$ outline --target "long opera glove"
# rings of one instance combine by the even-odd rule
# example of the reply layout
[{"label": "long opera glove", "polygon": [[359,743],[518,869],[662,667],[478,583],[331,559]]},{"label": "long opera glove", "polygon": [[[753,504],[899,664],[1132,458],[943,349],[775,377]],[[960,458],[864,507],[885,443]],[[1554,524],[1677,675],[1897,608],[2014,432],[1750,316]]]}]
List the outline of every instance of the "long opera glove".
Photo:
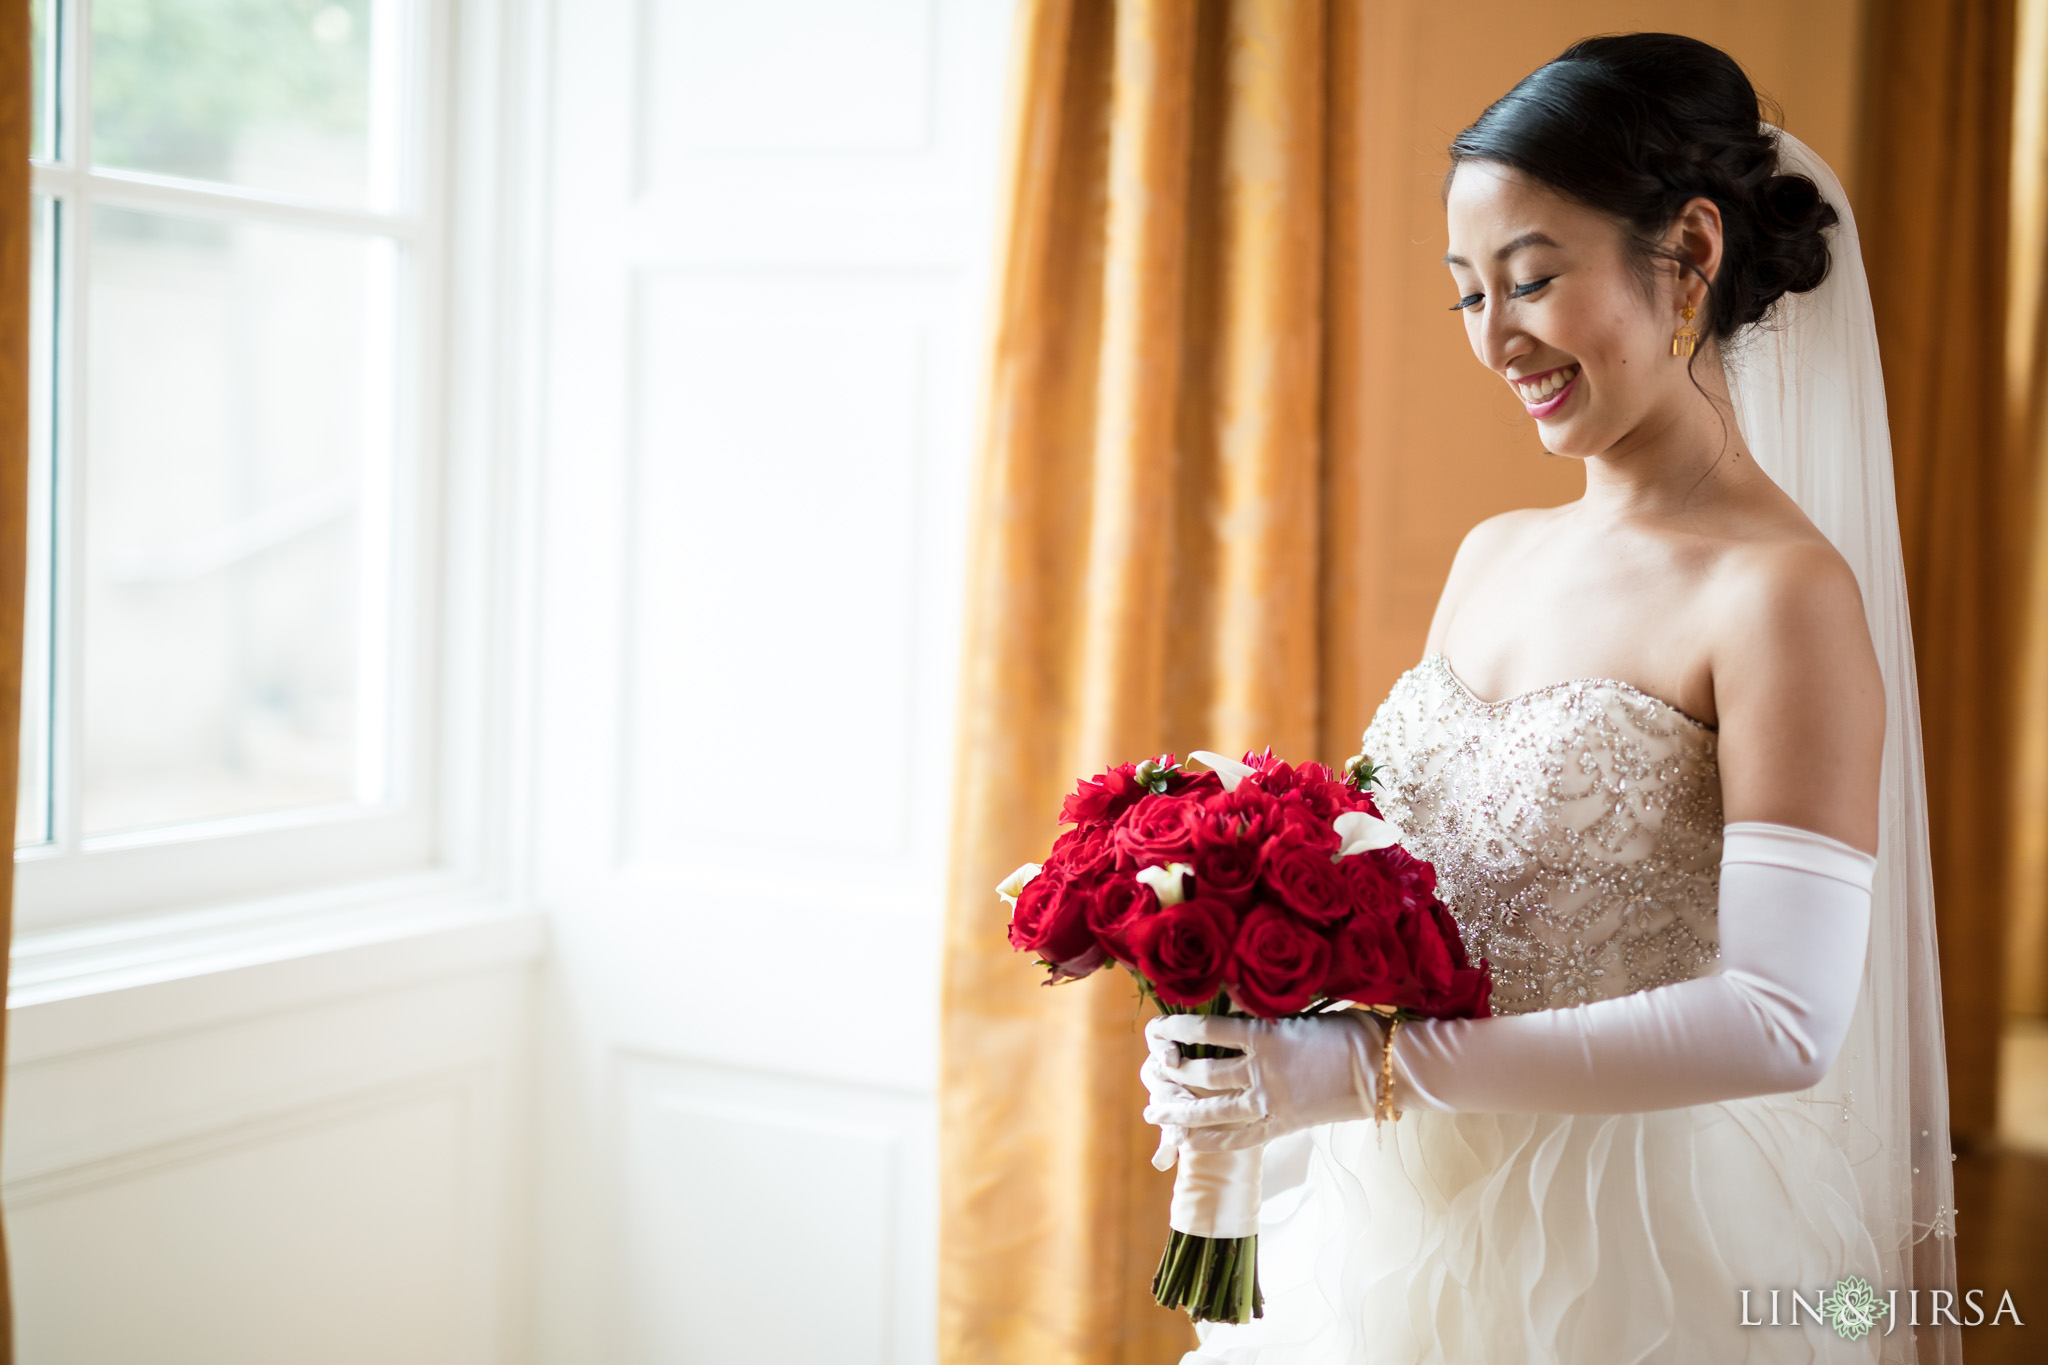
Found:
[{"label": "long opera glove", "polygon": [[[1725,830],[1719,902],[1721,972],[1587,1005],[1486,1019],[1417,1021],[1403,1026],[1394,1045],[1395,1103],[1401,1109],[1625,1114],[1808,1088],[1825,1075],[1847,1032],[1859,989],[1868,936],[1874,858],[1824,836],[1783,825],[1738,822]],[[1349,1118],[1370,1116],[1376,1099],[1377,1067],[1345,1080],[1295,1062],[1300,1049],[1276,1023],[1176,1015],[1171,1039],[1246,1047],[1248,1056],[1199,1064],[1156,1046],[1144,1073],[1153,1097],[1146,1119],[1180,1129],[1183,1150],[1220,1151],[1256,1146],[1341,1107]],[[1293,1023],[1337,1027],[1346,1017],[1325,1016]],[[1326,1093],[1303,1093],[1311,1075]]]}]

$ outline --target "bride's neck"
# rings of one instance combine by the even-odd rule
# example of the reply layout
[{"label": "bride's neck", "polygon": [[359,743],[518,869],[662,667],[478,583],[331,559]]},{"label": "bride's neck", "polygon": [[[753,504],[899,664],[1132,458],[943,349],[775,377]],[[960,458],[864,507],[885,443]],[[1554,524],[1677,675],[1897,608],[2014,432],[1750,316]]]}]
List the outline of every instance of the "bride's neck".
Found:
[{"label": "bride's neck", "polygon": [[1718,495],[1745,481],[1755,466],[1735,422],[1725,375],[1717,351],[1702,351],[1691,370],[1698,387],[1690,385],[1668,409],[1653,414],[1606,451],[1585,460],[1586,488],[1583,505],[1587,511],[1616,516],[1658,516],[1699,509],[1702,498]]}]

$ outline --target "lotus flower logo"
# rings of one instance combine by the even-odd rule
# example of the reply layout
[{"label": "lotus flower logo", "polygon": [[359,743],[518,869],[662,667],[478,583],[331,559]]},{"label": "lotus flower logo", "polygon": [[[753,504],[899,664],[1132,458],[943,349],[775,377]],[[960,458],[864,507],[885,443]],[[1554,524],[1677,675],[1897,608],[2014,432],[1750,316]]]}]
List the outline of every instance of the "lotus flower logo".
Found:
[{"label": "lotus flower logo", "polygon": [[1858,1341],[1875,1328],[1885,1311],[1885,1301],[1867,1281],[1857,1276],[1847,1276],[1837,1281],[1834,1287],[1824,1293],[1820,1311],[1823,1319],[1842,1339]]}]

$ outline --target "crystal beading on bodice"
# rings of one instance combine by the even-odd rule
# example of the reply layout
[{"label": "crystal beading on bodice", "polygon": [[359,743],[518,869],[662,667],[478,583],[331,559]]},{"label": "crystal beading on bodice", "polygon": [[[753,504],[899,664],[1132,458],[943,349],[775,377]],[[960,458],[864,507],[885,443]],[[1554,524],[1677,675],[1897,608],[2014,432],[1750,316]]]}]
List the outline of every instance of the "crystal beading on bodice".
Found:
[{"label": "crystal beading on bodice", "polygon": [[1723,822],[1714,730],[1625,682],[1572,680],[1492,703],[1478,698],[1458,679],[1442,655],[1431,655],[1399,679],[1365,734],[1365,753],[1384,768],[1377,800],[1412,852],[1436,864],[1441,898],[1454,910],[1472,956],[1492,962],[1496,1012],[1515,1013],[1610,998],[1707,974],[1717,959],[1717,899]]}]

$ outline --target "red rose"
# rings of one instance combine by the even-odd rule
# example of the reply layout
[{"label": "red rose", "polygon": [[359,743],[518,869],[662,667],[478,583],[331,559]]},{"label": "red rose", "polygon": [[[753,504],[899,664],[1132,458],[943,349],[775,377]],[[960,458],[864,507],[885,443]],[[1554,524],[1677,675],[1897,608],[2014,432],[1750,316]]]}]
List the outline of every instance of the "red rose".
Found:
[{"label": "red rose", "polygon": [[1235,909],[1242,909],[1250,902],[1257,887],[1263,863],[1259,845],[1247,841],[1197,846],[1193,862],[1197,894],[1224,901]]},{"label": "red rose", "polygon": [[1117,874],[1105,878],[1094,888],[1085,908],[1085,917],[1093,933],[1109,953],[1123,963],[1131,963],[1135,958],[1129,946],[1129,932],[1140,918],[1155,913],[1159,908],[1158,898],[1151,887],[1128,874]]},{"label": "red rose", "polygon": [[1404,903],[1397,922],[1403,940],[1408,946],[1419,994],[1416,999],[1398,1002],[1419,1009],[1446,989],[1457,964],[1428,903],[1416,908]]},{"label": "red rose", "polygon": [[1248,780],[1232,792],[1217,792],[1191,805],[1188,821],[1197,847],[1214,847],[1249,842],[1256,848],[1277,829],[1280,803],[1251,785]]},{"label": "red rose", "polygon": [[1099,777],[1081,781],[1074,792],[1063,802],[1059,822],[1085,826],[1111,822],[1149,792],[1135,780],[1135,764],[1125,763],[1109,769]]},{"label": "red rose", "polygon": [[1332,949],[1322,934],[1277,907],[1263,904],[1249,913],[1238,929],[1234,945],[1233,987],[1237,1003],[1254,1016],[1271,1018],[1304,1010],[1315,1000],[1327,974]]},{"label": "red rose", "polygon": [[1445,966],[1437,982],[1424,981],[1426,996],[1413,1008],[1432,1017],[1484,1017],[1490,1013],[1491,967],[1485,962],[1473,969],[1454,917],[1440,901],[1431,901],[1420,917],[1421,939],[1430,946],[1426,952],[1434,964],[1440,954]]},{"label": "red rose", "polygon": [[1346,916],[1352,906],[1347,881],[1325,850],[1277,839],[1268,842],[1263,882],[1275,900],[1304,918],[1319,924],[1333,924]]},{"label": "red rose", "polygon": [[1366,1004],[1395,1004],[1415,999],[1418,994],[1406,953],[1391,917],[1361,913],[1338,927],[1333,938],[1331,964],[1322,994],[1334,999],[1344,999]]},{"label": "red rose", "polygon": [[1268,770],[1280,765],[1269,744],[1263,751],[1257,752],[1248,750],[1242,756],[1241,762],[1253,770],[1254,775],[1250,780],[1261,783]]},{"label": "red rose", "polygon": [[1137,918],[1127,929],[1126,939],[1137,967],[1163,1002],[1189,1008],[1209,1002],[1220,988],[1230,964],[1234,918],[1229,908],[1218,901],[1197,897]]},{"label": "red rose", "polygon": [[1246,762],[1255,767],[1255,774],[1250,780],[1262,790],[1272,796],[1283,796],[1295,790],[1298,771],[1286,763],[1273,760],[1270,748],[1255,760],[1253,755],[1246,755]]},{"label": "red rose", "polygon": [[1329,820],[1317,814],[1307,802],[1296,796],[1277,804],[1271,824],[1272,831],[1268,843],[1285,842],[1313,848],[1332,855],[1342,846],[1342,839]]},{"label": "red rose", "polygon": [[1372,858],[1399,888],[1404,902],[1418,909],[1433,901],[1436,894],[1436,879],[1433,865],[1415,857],[1404,848],[1396,845],[1353,856]]},{"label": "red rose", "polygon": [[1433,900],[1419,905],[1402,904],[1396,922],[1396,932],[1408,954],[1413,974],[1388,998],[1371,1002],[1398,1005],[1428,1017],[1482,1017],[1490,1012],[1491,973],[1487,963],[1472,968],[1455,921],[1443,903]]},{"label": "red rose", "polygon": [[1092,945],[1080,958],[1052,963],[1045,985],[1055,985],[1065,981],[1083,979],[1106,964],[1110,957],[1106,950],[1099,942]]},{"label": "red rose", "polygon": [[1095,944],[1095,937],[1087,922],[1086,909],[1093,887],[1088,878],[1077,882],[1061,868],[1046,868],[1021,890],[1009,926],[1009,941],[1016,950],[1035,952],[1041,959],[1056,963],[1080,960]]},{"label": "red rose", "polygon": [[1296,792],[1300,800],[1326,825],[1337,816],[1353,808],[1350,789],[1334,777],[1322,764],[1309,763],[1296,770]]},{"label": "red rose", "polygon": [[1407,898],[1407,889],[1403,882],[1390,873],[1384,861],[1374,853],[1352,855],[1341,859],[1335,865],[1338,875],[1345,883],[1352,914],[1369,914],[1390,921]]},{"label": "red rose", "polygon": [[1460,929],[1447,906],[1439,900],[1432,900],[1427,909],[1427,915],[1434,924],[1456,969],[1463,969],[1469,966],[1469,960]]},{"label": "red rose", "polygon": [[1056,839],[1045,864],[1049,868],[1060,868],[1072,876],[1089,876],[1114,870],[1116,858],[1110,827],[1093,825],[1066,831]]},{"label": "red rose", "polygon": [[1223,791],[1220,776],[1212,771],[1192,773],[1177,770],[1167,775],[1168,794],[1183,800],[1200,799]]},{"label": "red rose", "polygon": [[1256,886],[1261,863],[1261,835],[1266,819],[1266,798],[1255,794],[1224,793],[1220,790],[1190,806],[1188,820],[1194,847],[1193,861],[1199,894],[1220,899],[1239,909],[1249,902]]},{"label": "red rose", "polygon": [[1483,962],[1479,967],[1456,969],[1447,988],[1426,1012],[1430,1017],[1449,1018],[1484,1018],[1490,1016],[1491,973],[1487,963]]},{"label": "red rose", "polygon": [[1194,846],[1188,815],[1196,804],[1171,797],[1153,795],[1131,807],[1118,819],[1113,836],[1115,850],[1134,870],[1191,859]]}]

